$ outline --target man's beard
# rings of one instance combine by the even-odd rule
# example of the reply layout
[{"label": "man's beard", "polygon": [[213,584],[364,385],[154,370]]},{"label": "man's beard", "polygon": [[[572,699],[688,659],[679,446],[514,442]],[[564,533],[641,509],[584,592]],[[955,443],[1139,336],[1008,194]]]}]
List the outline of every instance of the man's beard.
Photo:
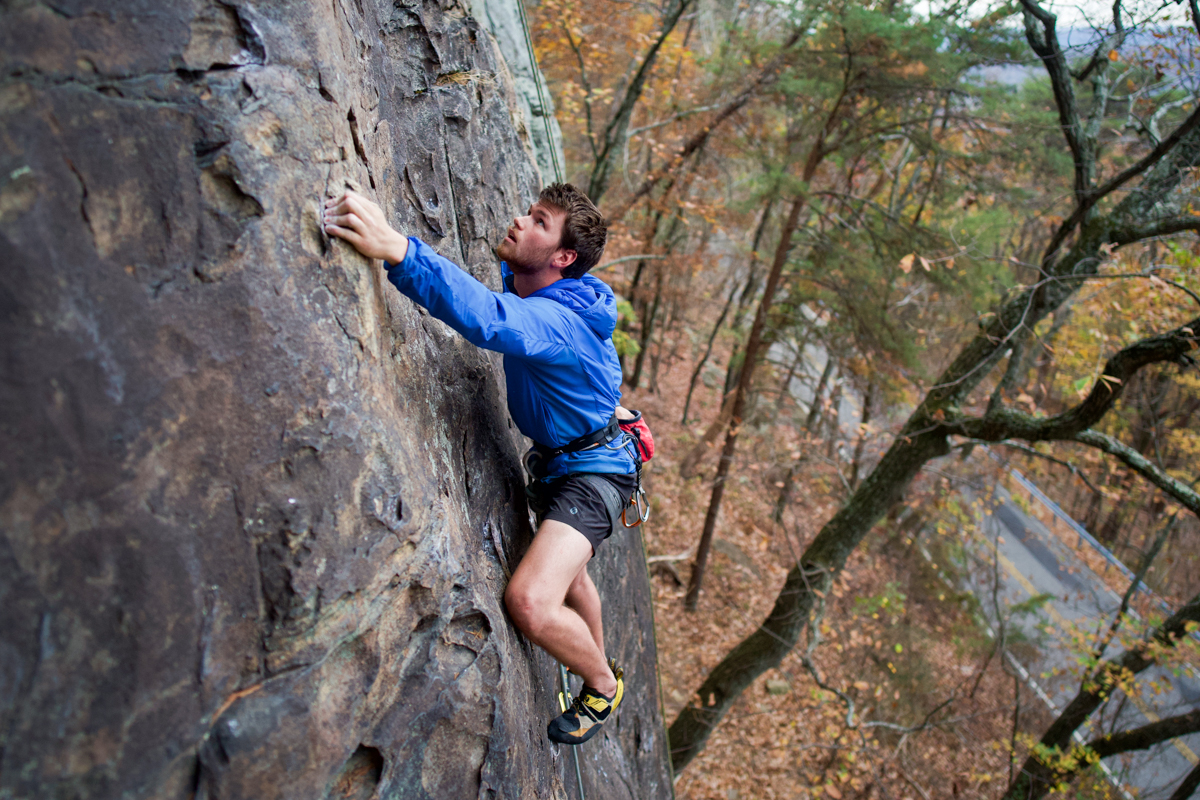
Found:
[{"label": "man's beard", "polygon": [[546,268],[552,259],[555,249],[546,247],[539,252],[519,254],[517,244],[506,237],[495,249],[496,256],[507,263],[510,270],[515,274],[534,274]]}]

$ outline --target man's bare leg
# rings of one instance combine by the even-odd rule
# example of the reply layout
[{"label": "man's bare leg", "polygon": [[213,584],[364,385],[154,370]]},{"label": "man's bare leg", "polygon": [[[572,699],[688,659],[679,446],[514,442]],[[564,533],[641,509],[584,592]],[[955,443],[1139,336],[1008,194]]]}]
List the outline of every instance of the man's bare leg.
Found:
[{"label": "man's bare leg", "polygon": [[565,605],[579,614],[587,626],[602,656],[605,654],[602,623],[601,604],[597,590],[588,573],[585,565],[569,588],[565,600]]},{"label": "man's bare leg", "polygon": [[[585,684],[611,698],[617,690],[617,682],[589,625],[578,612],[564,605],[568,591],[584,571],[592,553],[591,545],[583,534],[566,524],[555,520],[545,520],[540,527],[531,546],[514,573],[505,594],[506,605],[517,626],[526,636],[584,679]],[[599,620],[599,602],[597,594],[594,615]],[[593,614],[585,597],[585,613]]]}]

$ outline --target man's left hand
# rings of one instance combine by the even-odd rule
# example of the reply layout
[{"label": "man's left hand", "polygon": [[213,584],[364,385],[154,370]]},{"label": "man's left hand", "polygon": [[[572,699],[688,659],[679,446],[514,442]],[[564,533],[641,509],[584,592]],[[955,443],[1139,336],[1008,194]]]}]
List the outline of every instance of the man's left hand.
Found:
[{"label": "man's left hand", "polygon": [[357,192],[347,190],[343,195],[326,201],[323,221],[325,233],[346,240],[365,256],[384,260],[393,265],[401,263],[407,254],[408,240],[389,226],[381,208],[375,203]]}]

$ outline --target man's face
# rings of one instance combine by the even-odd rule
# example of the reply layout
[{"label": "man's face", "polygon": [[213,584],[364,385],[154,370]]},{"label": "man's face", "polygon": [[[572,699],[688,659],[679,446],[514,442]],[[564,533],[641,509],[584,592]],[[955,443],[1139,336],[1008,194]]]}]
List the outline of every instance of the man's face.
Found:
[{"label": "man's face", "polygon": [[[496,248],[497,256],[505,261],[513,272],[518,274],[537,272],[549,266],[554,262],[564,260],[563,254],[568,253],[573,255],[573,251],[560,251],[562,228],[566,218],[565,212],[534,202],[526,215],[515,218],[504,239]],[[565,266],[574,260],[573,256],[563,264],[557,266]]]}]

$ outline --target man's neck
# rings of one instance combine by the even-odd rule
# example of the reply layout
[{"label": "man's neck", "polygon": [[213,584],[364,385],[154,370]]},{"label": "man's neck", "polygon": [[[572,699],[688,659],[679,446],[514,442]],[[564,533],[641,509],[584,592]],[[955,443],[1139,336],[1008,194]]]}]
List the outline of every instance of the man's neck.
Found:
[{"label": "man's neck", "polygon": [[520,298],[524,298],[539,290],[544,288],[556,282],[562,278],[562,270],[548,267],[531,273],[514,273],[513,288]]}]

